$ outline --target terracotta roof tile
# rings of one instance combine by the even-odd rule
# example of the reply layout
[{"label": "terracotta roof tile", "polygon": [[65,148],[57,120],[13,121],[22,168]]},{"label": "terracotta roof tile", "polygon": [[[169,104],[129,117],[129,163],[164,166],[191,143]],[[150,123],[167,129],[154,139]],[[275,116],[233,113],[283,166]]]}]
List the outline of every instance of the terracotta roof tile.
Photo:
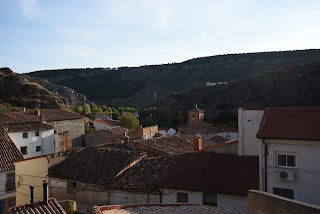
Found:
[{"label": "terracotta roof tile", "polygon": [[41,123],[38,121],[12,121],[8,122],[4,122],[2,125],[6,128],[7,128],[9,133],[12,132],[21,132],[28,131],[43,130],[47,130],[54,129],[53,127],[47,124]]},{"label": "terracotta roof tile", "polygon": [[234,139],[236,140],[232,140],[218,144],[210,147],[205,148],[199,151],[204,151],[212,149],[221,147],[236,143],[240,142],[239,141],[238,139]]},{"label": "terracotta roof tile", "polygon": [[[44,116],[44,120],[48,122],[53,121],[71,120],[76,119],[81,119],[84,117],[83,116],[76,113],[71,112],[59,109],[43,109],[45,110],[40,110],[40,114]],[[39,115],[35,114],[35,112],[33,111],[28,111],[24,112],[20,112],[4,113],[2,114],[16,121],[39,121],[40,117]]]},{"label": "terracotta roof tile", "polygon": [[22,214],[39,213],[48,214],[66,214],[66,213],[62,207],[56,199],[52,198],[49,198],[47,204],[42,201],[35,202],[33,206],[30,205],[32,204],[28,204],[19,206],[11,207],[8,212],[8,214],[13,214],[17,213]]},{"label": "terracotta roof tile", "polygon": [[290,139],[313,140],[320,140],[320,107],[278,107],[266,108],[260,126],[257,136],[258,138],[281,139]]},{"label": "terracotta roof tile", "polygon": [[14,164],[15,161],[24,159],[23,158],[23,156],[21,153],[17,148],[13,142],[10,138],[9,136],[7,140],[4,138],[4,134],[5,130],[1,125],[0,127],[0,171],[4,171],[13,170],[15,169]]},{"label": "terracotta roof tile", "polygon": [[258,157],[254,156],[249,157],[232,155],[230,154],[220,154],[211,152],[209,153],[190,153],[184,154],[170,170],[166,176],[158,183],[159,187],[176,189],[202,191],[210,191],[227,194],[238,195],[246,195],[249,189],[259,189],[259,161]]},{"label": "terracotta roof tile", "polygon": [[120,122],[115,120],[109,120],[107,121],[100,118],[96,119],[94,121],[99,123],[107,125],[112,127],[117,126],[121,125],[120,124]]},{"label": "terracotta roof tile", "polygon": [[123,127],[117,126],[115,127],[113,127],[104,129],[104,131],[112,133],[118,135],[124,135],[124,134],[127,129]]},{"label": "terracotta roof tile", "polygon": [[60,163],[49,168],[49,172],[48,176],[51,177],[63,179],[83,182],[106,186],[111,182],[114,177],[126,167],[133,162],[142,158],[145,154],[145,153],[127,150],[111,148],[107,145],[102,145],[84,148],[84,149],[74,154],[74,155]]},{"label": "terracotta roof tile", "polygon": [[141,191],[153,191],[155,188],[155,183],[159,181],[172,166],[179,157],[175,156],[173,157],[153,157],[145,158],[130,168],[125,171],[120,175],[114,179],[112,186],[114,188],[127,189]]},{"label": "terracotta roof tile", "polygon": [[201,205],[197,204],[139,204],[135,205],[120,205],[98,206],[94,206],[94,214],[126,214],[130,213],[141,214],[157,214],[161,213],[172,214],[199,213],[206,214],[240,214],[240,212],[232,211],[226,209],[210,206]]}]

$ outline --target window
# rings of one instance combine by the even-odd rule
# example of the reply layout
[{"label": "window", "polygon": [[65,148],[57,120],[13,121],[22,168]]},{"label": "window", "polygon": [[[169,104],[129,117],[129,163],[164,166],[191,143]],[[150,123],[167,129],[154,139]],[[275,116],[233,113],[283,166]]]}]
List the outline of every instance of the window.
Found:
[{"label": "window", "polygon": [[28,133],[23,133],[23,138],[28,138]]},{"label": "window", "polygon": [[16,190],[15,189],[15,175],[14,173],[12,174],[7,174],[6,190],[7,192],[12,191]]},{"label": "window", "polygon": [[20,150],[23,155],[27,155],[27,146],[23,147],[20,147]]},{"label": "window", "polygon": [[278,188],[273,188],[273,194],[277,195],[291,199],[294,199],[294,191],[292,189]]},{"label": "window", "polygon": [[36,146],[36,152],[40,152],[41,150],[41,146]]},{"label": "window", "polygon": [[217,194],[215,193],[206,192],[204,193],[203,194],[203,205],[216,206],[217,206]]},{"label": "window", "polygon": [[35,133],[35,136],[39,136],[40,134],[39,130],[38,132],[37,130]]},{"label": "window", "polygon": [[188,203],[188,193],[185,193],[177,192],[177,203]]},{"label": "window", "polygon": [[297,166],[297,154],[291,153],[285,153],[277,152],[276,155],[276,163],[277,167],[281,167],[296,168]]}]

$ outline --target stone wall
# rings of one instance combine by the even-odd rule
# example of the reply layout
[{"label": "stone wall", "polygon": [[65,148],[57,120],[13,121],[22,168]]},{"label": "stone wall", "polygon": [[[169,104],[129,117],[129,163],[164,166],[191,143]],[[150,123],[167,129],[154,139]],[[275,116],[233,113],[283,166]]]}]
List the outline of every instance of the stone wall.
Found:
[{"label": "stone wall", "polygon": [[264,192],[256,190],[251,190],[249,191],[248,192],[248,213],[250,214],[254,214],[258,213],[261,214],[276,213],[281,214],[304,213],[320,213],[320,207],[315,205],[313,205],[298,201],[286,198],[269,193]]},{"label": "stone wall", "polygon": [[[111,137],[112,138],[118,135],[115,134],[107,131],[102,130],[91,133],[84,135],[85,141],[86,146],[91,146],[101,144],[110,143],[115,141],[111,141]],[[119,143],[121,142],[116,142]],[[119,138],[120,140],[120,137]]]}]

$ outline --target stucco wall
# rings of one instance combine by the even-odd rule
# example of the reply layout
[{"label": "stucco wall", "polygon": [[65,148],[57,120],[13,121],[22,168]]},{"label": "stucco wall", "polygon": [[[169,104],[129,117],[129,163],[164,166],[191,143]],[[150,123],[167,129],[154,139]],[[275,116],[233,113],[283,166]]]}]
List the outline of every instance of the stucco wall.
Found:
[{"label": "stucco wall", "polygon": [[15,173],[14,169],[9,171],[4,171],[0,172],[0,184],[1,182],[0,189],[0,200],[4,200],[5,198],[14,197],[16,196],[16,192],[15,191],[7,192],[6,191],[7,174]]},{"label": "stucco wall", "polygon": [[299,201],[288,199],[268,193],[263,192],[261,191],[252,190],[248,191],[248,213],[250,214],[254,214],[258,213],[260,214],[279,213],[283,214],[302,213],[320,213],[320,207],[304,203]]},{"label": "stucco wall", "polygon": [[[54,153],[55,150],[54,145],[54,129],[50,129],[52,130],[39,131],[39,136],[36,136],[35,133],[37,131],[32,131],[26,132],[27,134],[28,132],[28,138],[23,138],[23,134],[24,132],[12,132],[8,134],[19,150],[20,150],[21,147],[27,146],[29,148],[27,149],[28,153],[24,156],[24,158],[28,158],[47,154]],[[36,151],[36,146],[41,146],[41,151],[37,152]]]},{"label": "stucco wall", "polygon": [[256,138],[256,135],[259,129],[263,114],[264,114],[264,110],[248,110],[240,108],[239,107],[238,113],[238,117],[239,137],[239,150],[238,148],[239,155],[254,156],[259,156],[260,148],[262,141],[261,139]]},{"label": "stucco wall", "polygon": [[141,192],[132,192],[106,189],[101,186],[85,183],[80,182],[76,182],[76,188],[72,188],[72,183],[69,182],[69,186],[67,181],[55,178],[50,179],[51,196],[59,200],[66,200],[68,199],[77,201],[77,211],[84,211],[90,213],[94,205],[123,205],[130,204],[153,203],[159,203],[159,196],[156,194],[149,194]]},{"label": "stucco wall", "polygon": [[[320,179],[320,146],[319,141],[279,140],[275,140],[267,139],[265,141],[268,145],[267,168],[268,193],[273,193],[273,188],[279,188],[292,189],[294,192],[294,199],[308,203],[313,204],[320,206],[320,187],[319,183]],[[276,158],[278,152],[282,152],[296,156],[296,168],[281,167],[277,167]],[[281,171],[293,172],[295,177],[294,181],[287,181],[283,180],[278,176]],[[261,159],[263,160],[263,156]]]},{"label": "stucco wall", "polygon": [[99,131],[104,129],[105,128],[110,128],[111,126],[105,124],[99,123],[101,122],[94,121],[93,125],[95,129],[95,131]]},{"label": "stucco wall", "polygon": [[69,131],[70,136],[72,140],[72,144],[74,148],[79,147],[81,147],[83,143],[83,135],[85,134],[84,129],[84,123],[83,119],[77,119],[73,120],[55,121],[48,122],[46,123],[54,127],[58,132],[59,133],[63,133],[67,131]]},{"label": "stucco wall", "polygon": [[[221,194],[217,194],[217,207],[224,208],[230,210],[241,212],[247,212],[247,207],[248,205],[247,198],[242,196],[236,196]],[[202,205],[203,203],[203,192],[197,191],[182,190],[170,189],[162,189],[162,203],[168,204],[173,203],[177,203],[177,192],[186,193],[188,193],[188,203],[193,204],[198,204]]]},{"label": "stucco wall", "polygon": [[[29,185],[35,185],[34,192],[34,201],[43,200],[43,190],[42,186],[43,180],[48,180],[47,176],[48,172],[48,162],[46,156],[40,157],[32,159],[21,161],[15,163],[16,175],[16,184],[17,182],[16,188],[17,192],[16,197],[16,205],[22,205],[30,202],[30,190]],[[49,194],[50,196],[50,191]]]}]

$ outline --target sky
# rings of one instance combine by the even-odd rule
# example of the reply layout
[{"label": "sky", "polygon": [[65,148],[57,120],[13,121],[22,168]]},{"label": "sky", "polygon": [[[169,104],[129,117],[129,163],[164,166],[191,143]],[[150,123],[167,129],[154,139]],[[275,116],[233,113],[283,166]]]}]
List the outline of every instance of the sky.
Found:
[{"label": "sky", "polygon": [[180,62],[194,58],[222,54],[307,49],[315,49],[320,48],[320,1],[280,0],[169,0],[55,0],[0,0],[0,67],[8,67],[18,74],[47,69],[136,66]]}]

